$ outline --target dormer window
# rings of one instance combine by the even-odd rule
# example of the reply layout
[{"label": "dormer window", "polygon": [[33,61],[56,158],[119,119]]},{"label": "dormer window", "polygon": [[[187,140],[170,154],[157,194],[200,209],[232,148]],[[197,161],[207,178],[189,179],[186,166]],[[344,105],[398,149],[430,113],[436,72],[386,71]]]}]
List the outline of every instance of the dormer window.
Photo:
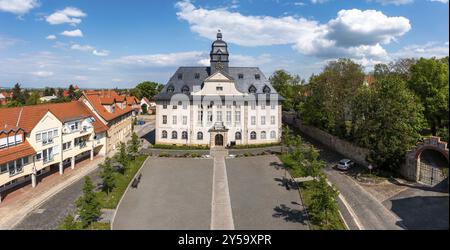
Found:
[{"label": "dormer window", "polygon": [[180,72],[177,77],[179,79],[177,80],[182,80],[183,76],[182,72],[181,74]]},{"label": "dormer window", "polygon": [[271,93],[271,90],[269,86],[268,88],[267,84],[263,89],[263,92],[267,94]]},{"label": "dormer window", "polygon": [[174,87],[173,86],[169,86],[167,89],[168,94],[169,93],[173,93],[174,91]]},{"label": "dormer window", "polygon": [[238,79],[243,79],[244,77],[244,75],[242,74],[238,74]]},{"label": "dormer window", "polygon": [[188,86],[186,84],[184,87],[183,85],[182,92],[182,93],[187,94],[191,93],[190,92],[190,90]]},{"label": "dormer window", "polygon": [[253,85],[250,86],[248,91],[250,92],[248,93],[256,93],[257,90],[255,86]]},{"label": "dormer window", "polygon": [[195,79],[199,79],[200,77],[200,73],[195,73],[194,77]]},{"label": "dormer window", "polygon": [[261,78],[259,74],[255,74],[255,80],[260,80],[260,78]]}]

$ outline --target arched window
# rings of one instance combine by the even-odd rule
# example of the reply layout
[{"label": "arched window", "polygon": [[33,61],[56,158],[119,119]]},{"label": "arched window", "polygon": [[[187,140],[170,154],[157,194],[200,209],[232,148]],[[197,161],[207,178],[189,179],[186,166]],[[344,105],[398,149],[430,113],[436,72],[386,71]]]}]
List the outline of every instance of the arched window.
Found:
[{"label": "arched window", "polygon": [[267,94],[271,93],[271,91],[270,87],[266,85],[263,89],[263,92]]},{"label": "arched window", "polygon": [[168,137],[167,131],[163,130],[162,133],[162,137],[163,139],[167,139],[167,135]]},{"label": "arched window", "polygon": [[270,134],[270,138],[272,139],[276,139],[276,132],[275,131],[271,131]]},{"label": "arched window", "polygon": [[241,132],[236,132],[235,135],[235,140],[241,140],[242,139],[242,135]]},{"label": "arched window", "polygon": [[177,132],[176,131],[172,131],[172,139],[177,139],[178,135],[177,137]]},{"label": "arched window", "polygon": [[167,90],[168,93],[173,93],[175,89],[174,88],[172,85],[168,87]]},{"label": "arched window", "polygon": [[190,92],[190,90],[188,86],[186,84],[184,87],[183,85],[182,92],[182,93],[187,94],[191,93]]},{"label": "arched window", "polygon": [[252,140],[256,140],[257,138],[256,132],[252,131],[250,134],[250,139]]},{"label": "arched window", "polygon": [[197,135],[197,140],[203,140],[203,133],[202,132],[198,132]]},{"label": "arched window", "polygon": [[250,86],[248,91],[250,92],[248,93],[256,93],[257,90],[255,86],[253,85]]},{"label": "arched window", "polygon": [[183,131],[182,134],[182,139],[188,139],[188,135],[187,131]]},{"label": "arched window", "polygon": [[263,131],[261,133],[261,139],[266,139],[266,133],[267,132]]}]

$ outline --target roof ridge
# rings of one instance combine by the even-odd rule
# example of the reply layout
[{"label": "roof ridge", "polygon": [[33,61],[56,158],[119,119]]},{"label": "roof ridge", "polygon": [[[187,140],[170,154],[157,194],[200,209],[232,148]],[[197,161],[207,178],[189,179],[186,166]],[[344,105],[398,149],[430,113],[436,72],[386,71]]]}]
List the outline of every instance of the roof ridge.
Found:
[{"label": "roof ridge", "polygon": [[16,123],[16,127],[20,126],[19,125],[19,124],[23,110],[23,107],[21,107],[21,109],[19,113],[18,119]]}]

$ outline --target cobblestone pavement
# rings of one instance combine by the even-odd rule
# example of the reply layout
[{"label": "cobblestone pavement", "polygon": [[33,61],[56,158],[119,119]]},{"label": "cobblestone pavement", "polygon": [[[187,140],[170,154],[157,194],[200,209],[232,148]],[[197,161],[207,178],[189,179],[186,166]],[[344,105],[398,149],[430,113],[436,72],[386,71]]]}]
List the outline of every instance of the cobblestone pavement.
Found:
[{"label": "cobblestone pavement", "polygon": [[[69,186],[55,195],[50,199],[32,212],[21,222],[13,229],[20,230],[50,230],[57,229],[58,226],[66,216],[76,210],[75,202],[82,194],[82,189],[84,181],[84,177],[78,181]],[[98,177],[99,169],[97,169],[89,175],[96,184],[100,183],[100,178]]]}]

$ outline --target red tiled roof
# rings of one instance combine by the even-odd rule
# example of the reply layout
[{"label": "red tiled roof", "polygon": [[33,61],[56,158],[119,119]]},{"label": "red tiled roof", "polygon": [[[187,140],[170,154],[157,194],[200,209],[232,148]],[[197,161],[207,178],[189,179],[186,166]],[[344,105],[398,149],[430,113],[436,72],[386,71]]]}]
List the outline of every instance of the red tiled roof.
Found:
[{"label": "red tiled roof", "polygon": [[131,105],[139,103],[139,102],[136,97],[132,96],[127,96],[126,99],[128,105]]},{"label": "red tiled roof", "polygon": [[107,121],[110,121],[114,119],[130,112],[134,109],[127,105],[123,110],[115,103],[115,108],[113,113],[110,113],[102,104],[110,105],[113,103],[106,103],[110,101],[109,97],[114,99],[113,100],[120,97],[115,91],[111,90],[105,90],[107,91],[100,90],[102,91],[84,91],[83,94],[85,98],[89,101],[97,113],[103,118]]},{"label": "red tiled roof", "polygon": [[47,104],[29,106],[0,109],[0,126],[2,127],[6,125],[19,127],[23,129],[28,133],[30,132],[48,111],[54,114],[62,123],[74,119],[80,119],[90,117],[94,117],[96,121],[93,124],[95,132],[99,132],[106,131],[108,128],[99,120],[97,116],[93,113],[82,103],[78,101],[74,101],[69,103]]},{"label": "red tiled roof", "polygon": [[26,141],[24,141],[24,142],[18,145],[14,146],[4,149],[0,149],[0,164],[6,163],[13,160],[21,158],[27,156],[36,154],[36,152],[32,146]]}]

